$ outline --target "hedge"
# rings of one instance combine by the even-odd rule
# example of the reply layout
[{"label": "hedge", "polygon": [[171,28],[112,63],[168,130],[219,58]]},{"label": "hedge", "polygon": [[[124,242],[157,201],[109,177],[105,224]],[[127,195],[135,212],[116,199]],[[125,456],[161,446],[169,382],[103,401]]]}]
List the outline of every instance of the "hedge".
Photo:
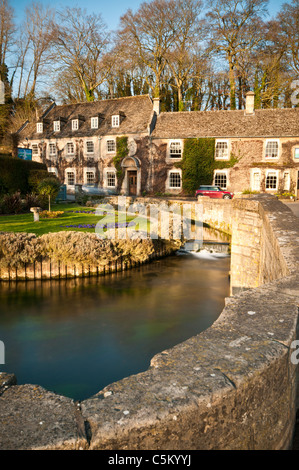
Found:
[{"label": "hedge", "polygon": [[21,159],[9,156],[0,156],[0,191],[3,193],[13,193],[19,191],[24,195],[32,191],[32,188],[29,182],[30,178],[31,172],[35,170],[43,170],[44,172],[48,171],[46,165],[41,163],[23,160]]}]

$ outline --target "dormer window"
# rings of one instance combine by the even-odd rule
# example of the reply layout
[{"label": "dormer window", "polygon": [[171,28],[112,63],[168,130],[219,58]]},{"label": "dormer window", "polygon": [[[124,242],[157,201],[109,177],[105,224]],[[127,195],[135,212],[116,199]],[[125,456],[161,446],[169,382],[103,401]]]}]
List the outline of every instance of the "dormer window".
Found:
[{"label": "dormer window", "polygon": [[43,123],[37,123],[37,133],[42,133],[43,131]]},{"label": "dormer window", "polygon": [[53,128],[54,132],[60,132],[60,121],[54,121],[53,124]]},{"label": "dormer window", "polygon": [[120,123],[120,116],[118,115],[113,115],[112,118],[112,127],[119,127]]},{"label": "dormer window", "polygon": [[91,129],[98,129],[99,120],[98,117],[92,117],[91,120]]},{"label": "dormer window", "polygon": [[79,121],[78,119],[74,119],[73,121],[72,119],[72,130],[75,131],[79,129]]}]

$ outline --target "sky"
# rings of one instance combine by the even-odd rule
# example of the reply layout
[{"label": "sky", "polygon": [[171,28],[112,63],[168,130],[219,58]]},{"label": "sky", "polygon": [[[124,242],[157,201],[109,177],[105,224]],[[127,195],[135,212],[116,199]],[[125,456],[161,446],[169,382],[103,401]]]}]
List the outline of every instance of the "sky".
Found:
[{"label": "sky", "polygon": [[[104,21],[110,30],[115,30],[118,26],[120,17],[130,8],[135,12],[143,1],[141,0],[131,0],[127,2],[123,0],[84,0],[84,2],[68,0],[38,0],[46,6],[50,5],[52,7],[60,10],[67,6],[72,7],[78,6],[83,9],[86,9],[88,13],[100,13]],[[9,4],[14,8],[16,20],[17,23],[21,22],[26,6],[30,4],[32,0],[9,0]],[[270,17],[275,16],[281,7],[285,0],[269,0],[268,7]],[[288,0],[288,4],[292,0]]]}]

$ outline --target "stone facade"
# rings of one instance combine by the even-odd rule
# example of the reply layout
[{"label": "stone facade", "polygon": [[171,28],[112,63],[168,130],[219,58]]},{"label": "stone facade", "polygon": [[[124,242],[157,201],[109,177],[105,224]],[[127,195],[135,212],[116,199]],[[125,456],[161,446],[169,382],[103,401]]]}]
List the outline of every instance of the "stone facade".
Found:
[{"label": "stone facade", "polygon": [[[18,134],[20,147],[28,147],[33,149],[33,159],[46,163],[49,171],[55,173],[63,183],[67,185],[68,192],[74,192],[76,184],[83,185],[88,189],[96,188],[106,194],[140,195],[144,194],[155,195],[161,194],[184,195],[182,181],[183,175],[179,165],[183,157],[185,140],[192,138],[215,138],[215,168],[213,181],[207,181],[206,184],[215,184],[234,193],[250,192],[265,192],[270,194],[287,193],[298,195],[299,181],[299,108],[254,110],[253,97],[249,92],[246,110],[228,111],[207,111],[171,113],[160,113],[157,100],[152,101],[148,96],[140,96],[73,105],[53,106],[35,122],[24,125]],[[128,139],[128,156],[121,161],[121,178],[115,165],[116,149],[116,138],[124,136]],[[231,156],[234,160],[234,165],[230,166]]]}]

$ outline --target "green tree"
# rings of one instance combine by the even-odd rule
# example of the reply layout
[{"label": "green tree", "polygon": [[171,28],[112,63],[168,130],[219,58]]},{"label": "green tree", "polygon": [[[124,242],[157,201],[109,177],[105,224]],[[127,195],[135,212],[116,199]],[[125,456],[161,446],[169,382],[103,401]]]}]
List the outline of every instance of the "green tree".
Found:
[{"label": "green tree", "polygon": [[48,198],[49,204],[49,211],[51,211],[51,200],[55,199],[58,195],[60,188],[60,183],[58,179],[54,178],[50,177],[52,178],[47,178],[40,183],[37,188],[38,194],[45,198]]}]

